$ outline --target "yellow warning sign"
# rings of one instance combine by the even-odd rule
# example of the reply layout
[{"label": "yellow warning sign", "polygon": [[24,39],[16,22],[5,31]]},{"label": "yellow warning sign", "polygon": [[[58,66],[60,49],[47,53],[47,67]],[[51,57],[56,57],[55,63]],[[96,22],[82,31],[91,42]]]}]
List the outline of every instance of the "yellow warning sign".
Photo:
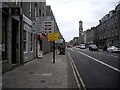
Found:
[{"label": "yellow warning sign", "polygon": [[48,41],[57,41],[58,39],[58,33],[48,33]]}]

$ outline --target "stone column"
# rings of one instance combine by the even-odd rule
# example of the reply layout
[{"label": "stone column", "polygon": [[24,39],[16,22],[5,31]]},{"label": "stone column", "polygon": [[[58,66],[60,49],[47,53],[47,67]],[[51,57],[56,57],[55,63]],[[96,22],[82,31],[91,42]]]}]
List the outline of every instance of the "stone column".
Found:
[{"label": "stone column", "polygon": [[11,69],[12,61],[12,17],[10,16],[8,16],[7,23],[7,55],[8,65],[9,71]]}]

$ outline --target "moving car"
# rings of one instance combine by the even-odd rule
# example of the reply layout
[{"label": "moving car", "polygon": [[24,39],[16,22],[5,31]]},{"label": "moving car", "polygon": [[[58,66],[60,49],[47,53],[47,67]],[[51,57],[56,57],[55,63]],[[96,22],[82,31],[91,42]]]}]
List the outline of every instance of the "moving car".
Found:
[{"label": "moving car", "polygon": [[78,45],[76,45],[76,48],[80,48],[80,46]]},{"label": "moving car", "polygon": [[120,48],[119,48],[115,46],[111,46],[107,48],[107,52],[112,52],[110,53],[115,52],[120,52]]},{"label": "moving car", "polygon": [[80,49],[85,49],[85,47],[86,49],[85,44],[80,44]]},{"label": "moving car", "polygon": [[96,45],[92,44],[90,45],[89,46],[89,50],[92,51],[98,51],[98,47]]}]

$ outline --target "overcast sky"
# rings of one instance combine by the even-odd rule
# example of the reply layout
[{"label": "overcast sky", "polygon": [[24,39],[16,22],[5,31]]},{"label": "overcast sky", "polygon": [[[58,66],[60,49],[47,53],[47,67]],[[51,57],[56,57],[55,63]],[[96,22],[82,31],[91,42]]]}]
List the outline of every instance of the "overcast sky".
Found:
[{"label": "overcast sky", "polygon": [[96,26],[99,24],[99,20],[106,14],[110,12],[108,11],[115,9],[115,6],[118,4],[119,0],[46,0],[46,4],[51,6],[53,12],[57,22],[59,28],[61,33],[65,39],[66,41],[70,41],[71,40],[75,37],[78,37],[79,35],[79,20],[82,20],[83,22],[83,31],[84,31],[91,28],[91,27]]}]

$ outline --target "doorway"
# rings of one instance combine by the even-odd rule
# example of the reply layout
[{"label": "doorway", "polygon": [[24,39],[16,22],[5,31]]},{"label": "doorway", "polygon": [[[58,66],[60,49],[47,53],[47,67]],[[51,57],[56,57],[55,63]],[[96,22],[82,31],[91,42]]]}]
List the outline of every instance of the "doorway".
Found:
[{"label": "doorway", "polygon": [[19,37],[18,39],[19,34],[18,36],[19,30],[19,22],[17,20],[13,19],[12,20],[12,64],[14,64],[18,63],[18,60],[16,60],[20,58],[17,58],[19,54]]}]

